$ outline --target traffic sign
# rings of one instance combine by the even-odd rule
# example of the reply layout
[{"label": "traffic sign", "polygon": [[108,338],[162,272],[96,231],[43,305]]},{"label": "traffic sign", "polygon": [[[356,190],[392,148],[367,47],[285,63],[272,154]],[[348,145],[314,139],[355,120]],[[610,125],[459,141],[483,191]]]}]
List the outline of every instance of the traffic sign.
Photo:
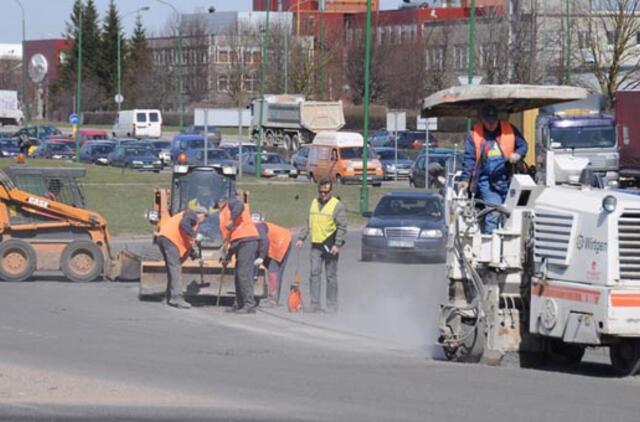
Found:
[{"label": "traffic sign", "polygon": [[121,104],[124,100],[124,98],[122,94],[116,94],[114,98],[114,100],[117,104]]},{"label": "traffic sign", "polygon": [[69,116],[69,123],[73,125],[77,125],[79,122],[79,118],[77,114],[75,113],[74,113]]}]

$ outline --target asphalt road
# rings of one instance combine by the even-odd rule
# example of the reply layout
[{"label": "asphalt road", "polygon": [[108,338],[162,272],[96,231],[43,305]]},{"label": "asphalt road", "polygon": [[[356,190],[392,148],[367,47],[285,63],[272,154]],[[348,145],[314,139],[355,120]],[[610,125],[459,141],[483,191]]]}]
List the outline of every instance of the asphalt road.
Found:
[{"label": "asphalt road", "polygon": [[[41,277],[38,281],[13,284],[0,282],[0,420],[20,421],[123,420],[158,421],[188,420],[271,421],[562,421],[637,421],[640,413],[638,379],[614,379],[600,354],[591,354],[592,361],[564,371],[560,368],[530,369],[453,364],[432,359],[438,305],[445,293],[444,266],[359,262],[358,235],[352,234],[340,262],[340,312],[336,314],[289,314],[282,308],[267,309],[255,315],[232,315],[210,305],[183,311],[155,302],[139,302],[135,283],[69,283],[55,277]],[[295,264],[294,255],[286,278],[291,281]],[[307,272],[305,252],[301,270]]]}]

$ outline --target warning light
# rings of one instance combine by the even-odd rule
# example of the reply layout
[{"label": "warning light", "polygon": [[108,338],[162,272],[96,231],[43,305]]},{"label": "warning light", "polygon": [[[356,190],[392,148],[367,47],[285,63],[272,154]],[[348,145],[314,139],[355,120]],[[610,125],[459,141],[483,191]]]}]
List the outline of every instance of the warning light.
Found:
[{"label": "warning light", "polygon": [[176,162],[177,161],[178,164],[187,164],[188,162],[188,158],[186,153],[182,152],[178,155]]}]

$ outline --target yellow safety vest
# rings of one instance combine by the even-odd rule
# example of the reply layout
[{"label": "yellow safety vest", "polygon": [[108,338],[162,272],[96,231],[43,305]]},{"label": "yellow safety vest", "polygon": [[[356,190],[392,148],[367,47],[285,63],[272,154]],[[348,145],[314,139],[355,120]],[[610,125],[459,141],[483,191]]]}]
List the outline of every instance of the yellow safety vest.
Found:
[{"label": "yellow safety vest", "polygon": [[319,202],[316,197],[311,204],[309,218],[309,225],[312,243],[323,243],[336,232],[337,228],[333,215],[334,212],[339,202],[338,198],[332,197],[324,206],[321,210]]}]

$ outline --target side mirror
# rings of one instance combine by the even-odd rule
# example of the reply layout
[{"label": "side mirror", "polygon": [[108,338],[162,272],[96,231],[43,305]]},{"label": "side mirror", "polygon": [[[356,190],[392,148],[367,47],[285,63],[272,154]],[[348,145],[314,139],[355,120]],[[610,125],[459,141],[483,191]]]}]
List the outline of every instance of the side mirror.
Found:
[{"label": "side mirror", "polygon": [[373,214],[371,211],[366,211],[362,213],[362,216],[366,218],[371,218]]}]

